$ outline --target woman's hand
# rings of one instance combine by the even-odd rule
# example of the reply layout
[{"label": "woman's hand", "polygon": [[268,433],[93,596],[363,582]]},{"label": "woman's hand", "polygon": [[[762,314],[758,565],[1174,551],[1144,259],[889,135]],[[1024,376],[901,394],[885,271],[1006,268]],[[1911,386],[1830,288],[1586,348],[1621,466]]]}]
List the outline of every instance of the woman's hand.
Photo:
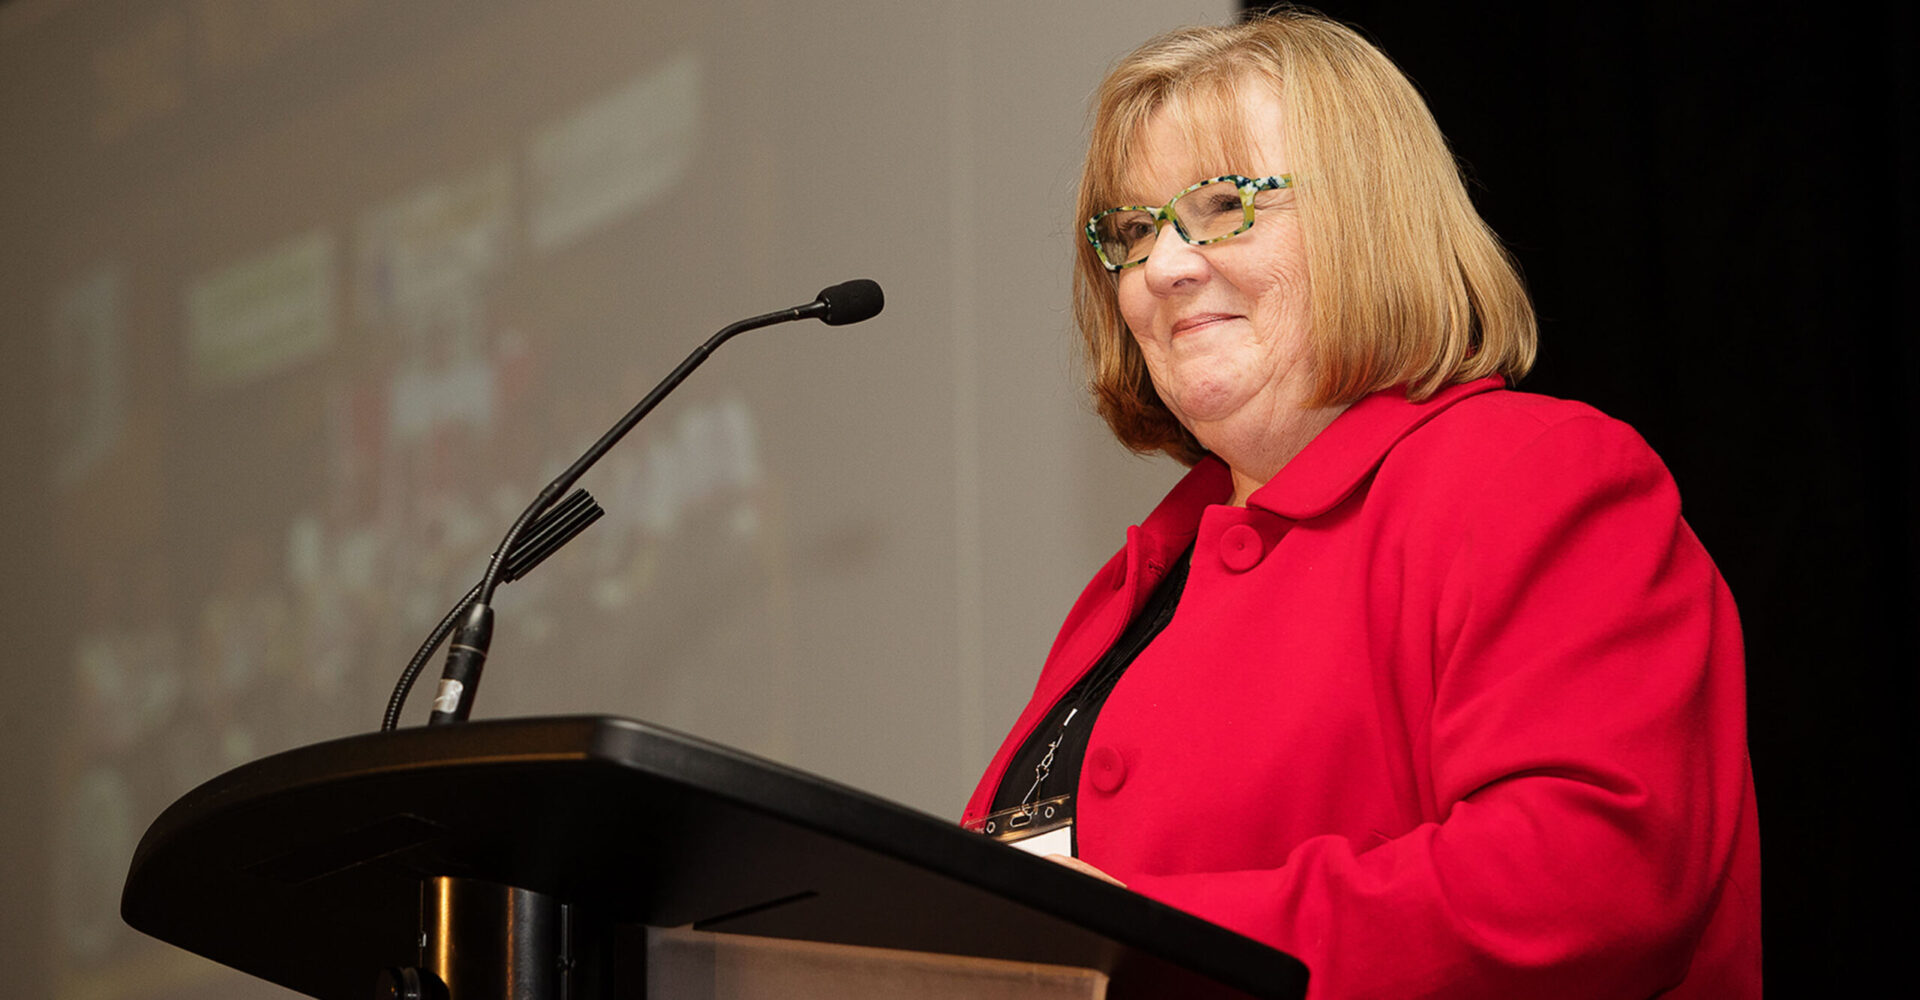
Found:
[{"label": "woman's hand", "polygon": [[1044,857],[1049,860],[1088,876],[1096,878],[1122,888],[1126,887],[1124,883],[1101,870],[1079,859],[1059,854],[1049,854]]}]

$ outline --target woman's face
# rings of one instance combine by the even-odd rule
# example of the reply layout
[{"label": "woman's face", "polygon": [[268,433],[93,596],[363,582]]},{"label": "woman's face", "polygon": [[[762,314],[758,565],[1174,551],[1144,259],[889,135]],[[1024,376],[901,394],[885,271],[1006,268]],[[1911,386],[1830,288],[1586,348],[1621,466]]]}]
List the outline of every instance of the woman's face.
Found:
[{"label": "woman's face", "polygon": [[[1291,188],[1258,194],[1254,227],[1225,241],[1197,248],[1184,242],[1171,224],[1160,229],[1146,261],[1117,274],[1119,308],[1140,349],[1160,398],[1201,444],[1216,452],[1230,439],[1279,431],[1311,395],[1310,350],[1311,310],[1303,236]],[[1132,204],[1163,204],[1188,186],[1210,175],[1190,151],[1181,131],[1163,108],[1149,123],[1144,134],[1146,153],[1125,181]],[[1255,162],[1234,165],[1232,171],[1256,178],[1290,172],[1277,97],[1260,87],[1260,97],[1245,108]]]}]

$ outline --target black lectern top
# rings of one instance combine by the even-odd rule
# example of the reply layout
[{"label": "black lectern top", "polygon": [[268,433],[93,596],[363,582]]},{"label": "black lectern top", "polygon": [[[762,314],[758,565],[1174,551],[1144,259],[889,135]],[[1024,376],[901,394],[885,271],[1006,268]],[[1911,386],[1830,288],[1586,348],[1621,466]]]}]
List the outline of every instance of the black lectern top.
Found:
[{"label": "black lectern top", "polygon": [[1087,967],[1109,974],[1111,997],[1303,997],[1307,972],[1296,959],[1210,923],[962,830],[949,822],[729,749],[636,722],[600,716],[497,720],[358,736],[288,751],[229,771],[180,798],[150,826],[135,854],[121,904],[125,920],[145,933],[277,984],[318,997],[364,998],[378,969],[417,961],[421,883],[432,875],[468,877],[545,893],[618,924],[673,927]]}]

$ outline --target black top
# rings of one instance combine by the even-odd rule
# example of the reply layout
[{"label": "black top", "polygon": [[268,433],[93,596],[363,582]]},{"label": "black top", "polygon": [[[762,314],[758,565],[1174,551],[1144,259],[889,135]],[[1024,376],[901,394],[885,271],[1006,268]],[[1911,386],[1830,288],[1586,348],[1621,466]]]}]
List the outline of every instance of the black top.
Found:
[{"label": "black top", "polygon": [[[1076,791],[1094,720],[1123,673],[1171,620],[1189,574],[1193,549],[1189,548],[1178,557],[1139,612],[1131,620],[1102,658],[1072,687],[1036,726],[1012,757],[988,811],[994,812]],[[1073,816],[1073,801],[1065,803],[1066,817]],[[1042,767],[1051,749],[1054,757]],[[1073,840],[1077,854],[1077,829]]]}]

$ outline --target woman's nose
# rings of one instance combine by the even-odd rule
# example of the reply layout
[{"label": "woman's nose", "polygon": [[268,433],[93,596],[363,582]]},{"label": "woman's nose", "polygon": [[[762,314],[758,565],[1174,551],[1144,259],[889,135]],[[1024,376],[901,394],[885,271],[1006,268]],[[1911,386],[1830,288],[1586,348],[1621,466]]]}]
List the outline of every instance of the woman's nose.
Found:
[{"label": "woman's nose", "polygon": [[1189,281],[1203,280],[1208,270],[1208,264],[1201,249],[1186,242],[1172,223],[1168,222],[1160,228],[1147,258],[1140,266],[1145,272],[1151,288],[1158,293],[1166,293]]}]

